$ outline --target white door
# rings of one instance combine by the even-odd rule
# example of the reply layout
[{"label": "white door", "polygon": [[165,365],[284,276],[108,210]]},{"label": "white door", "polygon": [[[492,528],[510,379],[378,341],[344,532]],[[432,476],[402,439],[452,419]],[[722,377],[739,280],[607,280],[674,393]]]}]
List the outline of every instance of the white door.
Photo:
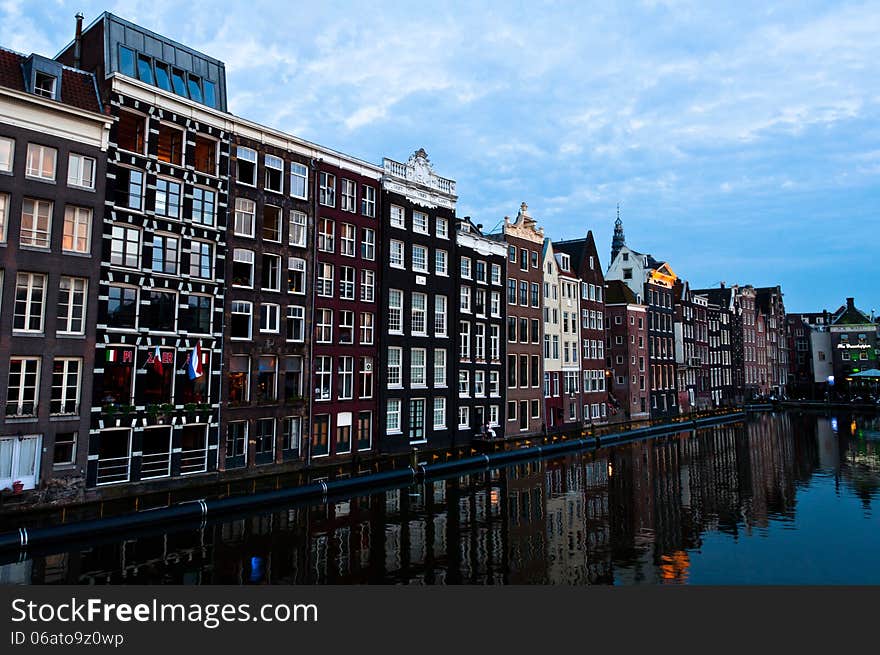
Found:
[{"label": "white door", "polygon": [[0,439],[0,489],[12,489],[14,482],[19,481],[23,484],[24,489],[34,489],[39,475],[42,435],[26,435],[28,436],[4,438]]}]

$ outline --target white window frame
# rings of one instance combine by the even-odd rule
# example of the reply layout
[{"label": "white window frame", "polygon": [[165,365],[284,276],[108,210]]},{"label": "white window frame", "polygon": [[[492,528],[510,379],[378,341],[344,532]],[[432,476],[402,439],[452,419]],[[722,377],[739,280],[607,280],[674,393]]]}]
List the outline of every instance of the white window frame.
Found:
[{"label": "white window frame", "polygon": [[[42,181],[55,181],[57,173],[57,149],[52,147],[34,143],[28,143],[26,165],[26,177]],[[46,166],[47,163],[46,156],[51,154],[51,169]]]},{"label": "white window frame", "polygon": [[[308,196],[308,167],[305,165],[298,162],[290,162],[290,195],[295,198],[306,200]],[[302,181],[303,195],[296,195],[294,191],[297,185],[294,184],[294,178]]]},{"label": "white window frame", "polygon": [[[67,182],[68,186],[79,188],[92,190],[95,188],[96,162],[95,158],[86,156],[78,153],[70,152],[68,159],[68,169]],[[91,162],[91,169],[88,177],[84,177],[84,165],[86,161]]]},{"label": "white window frame", "polygon": [[[254,238],[255,234],[256,212],[256,203],[250,199],[244,198],[236,198],[235,205],[233,231],[234,235],[243,237]],[[248,221],[248,226],[243,229],[239,229],[239,216]]]}]

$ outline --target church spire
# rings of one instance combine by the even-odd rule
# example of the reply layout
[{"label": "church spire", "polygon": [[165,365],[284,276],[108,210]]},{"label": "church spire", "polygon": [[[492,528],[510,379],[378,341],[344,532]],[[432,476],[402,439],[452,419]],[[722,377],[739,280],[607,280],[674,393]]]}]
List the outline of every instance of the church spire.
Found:
[{"label": "church spire", "polygon": [[621,248],[625,245],[625,238],[620,213],[619,202],[617,205],[617,217],[615,223],[611,253],[611,262],[613,262]]}]

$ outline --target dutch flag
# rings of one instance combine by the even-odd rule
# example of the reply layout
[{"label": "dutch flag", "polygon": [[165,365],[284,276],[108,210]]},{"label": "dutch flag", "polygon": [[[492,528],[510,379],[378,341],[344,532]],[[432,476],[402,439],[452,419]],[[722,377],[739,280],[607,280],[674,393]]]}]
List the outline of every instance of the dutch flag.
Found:
[{"label": "dutch flag", "polygon": [[200,377],[204,374],[201,355],[200,344],[197,342],[188,359],[187,368],[187,373],[190,380],[196,379]]}]

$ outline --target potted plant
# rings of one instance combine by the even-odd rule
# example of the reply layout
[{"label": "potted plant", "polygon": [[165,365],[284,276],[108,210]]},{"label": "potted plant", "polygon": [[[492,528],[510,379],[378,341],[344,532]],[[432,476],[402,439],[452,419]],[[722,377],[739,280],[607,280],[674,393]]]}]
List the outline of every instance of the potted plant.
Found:
[{"label": "potted plant", "polygon": [[17,495],[22,493],[24,486],[23,482],[19,480],[13,482],[13,493]]}]

